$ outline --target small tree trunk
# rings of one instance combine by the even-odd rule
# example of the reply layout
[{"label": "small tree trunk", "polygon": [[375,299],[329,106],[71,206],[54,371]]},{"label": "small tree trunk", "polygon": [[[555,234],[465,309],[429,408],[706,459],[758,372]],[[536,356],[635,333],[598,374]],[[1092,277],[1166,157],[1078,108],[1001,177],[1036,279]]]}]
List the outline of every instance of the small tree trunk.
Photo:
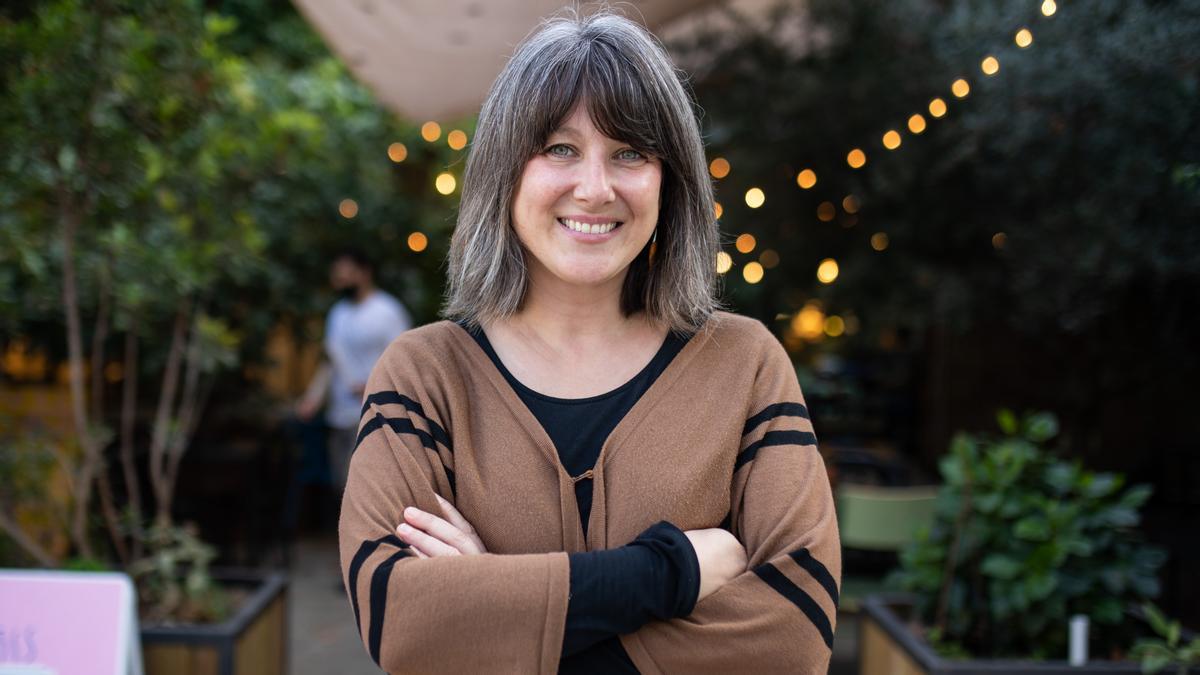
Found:
[{"label": "small tree trunk", "polygon": [[50,554],[26,533],[0,508],[0,529],[15,543],[41,566],[48,568],[57,566],[57,562]]},{"label": "small tree trunk", "polygon": [[197,324],[194,319],[188,342],[183,390],[179,403],[178,414],[176,415],[177,425],[169,446],[166,476],[168,488],[167,494],[173,499],[181,460],[190,442],[205,396],[200,395],[201,366],[200,362],[201,352],[200,336]]},{"label": "small tree trunk", "polygon": [[156,499],[156,523],[163,527],[171,525],[170,485],[167,476],[167,453],[169,449],[173,421],[171,414],[179,382],[179,373],[190,314],[190,299],[185,299],[177,311],[156,413],[150,448],[150,463],[151,477]]},{"label": "small tree trunk", "polygon": [[74,251],[74,245],[80,217],[68,188],[61,187],[59,191],[59,210],[63,251],[63,305],[67,327],[68,359],[72,414],[79,443],[83,453],[73,482],[76,489],[71,529],[72,540],[80,554],[86,557],[94,557],[87,533],[87,517],[91,488],[97,464],[97,451],[87,413],[84,388],[82,334],[79,312]]},{"label": "small tree trunk", "polygon": [[120,455],[130,514],[130,518],[136,529],[132,539],[132,559],[141,558],[141,538],[138,533],[142,526],[142,509],[139,479],[133,452],[135,424],[137,409],[138,351],[137,315],[130,317],[130,326],[125,336],[124,357],[124,374],[120,420]]}]

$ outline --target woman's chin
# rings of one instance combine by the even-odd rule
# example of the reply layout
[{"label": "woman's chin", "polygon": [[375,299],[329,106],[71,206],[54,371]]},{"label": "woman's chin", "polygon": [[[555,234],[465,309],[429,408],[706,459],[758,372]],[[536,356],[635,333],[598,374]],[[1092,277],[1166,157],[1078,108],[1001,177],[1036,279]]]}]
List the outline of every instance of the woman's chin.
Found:
[{"label": "woman's chin", "polygon": [[611,265],[598,266],[580,265],[562,269],[554,270],[554,275],[561,282],[570,286],[593,287],[611,283],[622,278],[625,272],[625,268],[618,268]]}]

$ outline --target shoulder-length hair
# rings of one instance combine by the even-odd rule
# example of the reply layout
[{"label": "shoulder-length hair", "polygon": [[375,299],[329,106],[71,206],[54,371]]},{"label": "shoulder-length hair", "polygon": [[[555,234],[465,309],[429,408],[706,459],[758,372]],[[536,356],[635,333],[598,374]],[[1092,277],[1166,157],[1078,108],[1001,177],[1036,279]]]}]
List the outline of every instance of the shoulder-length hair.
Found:
[{"label": "shoulder-length hair", "polygon": [[630,265],[621,295],[621,311],[627,316],[642,310],[680,332],[695,332],[718,307],[715,263],[720,244],[713,195],[693,99],[661,44],[639,24],[605,10],[588,16],[569,15],[548,20],[523,41],[495,81],[481,109],[464,176],[461,203],[449,254],[447,293],[442,315],[472,326],[513,315],[521,308],[528,285],[525,252],[512,226],[511,206],[525,165],[539,150],[580,100],[585,101],[590,118],[602,133],[660,159],[663,167],[660,206],[653,265],[645,248]]}]

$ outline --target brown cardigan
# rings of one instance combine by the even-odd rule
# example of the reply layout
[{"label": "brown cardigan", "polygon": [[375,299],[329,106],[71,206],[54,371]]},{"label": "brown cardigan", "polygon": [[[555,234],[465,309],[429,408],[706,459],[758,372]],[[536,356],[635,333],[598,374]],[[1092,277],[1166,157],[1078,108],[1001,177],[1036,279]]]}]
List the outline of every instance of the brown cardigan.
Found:
[{"label": "brown cardigan", "polygon": [[[572,483],[546,433],[474,339],[458,324],[442,321],[403,333],[386,350],[370,376],[339,523],[340,553],[346,585],[360,633],[372,658],[387,672],[554,673],[558,666],[569,594],[568,552],[619,547],[660,519],[686,530],[719,526],[726,518],[749,554],[749,570],[698,603],[690,617],[649,624],[620,640],[642,673],[826,673],[832,643],[841,566],[837,526],[829,484],[792,363],[775,337],[759,321],[719,311],[685,346],[605,441],[595,468],[593,505],[586,540],[581,527]],[[439,513],[435,492],[452,502],[475,527],[489,554],[419,559],[394,534],[405,505]]]}]

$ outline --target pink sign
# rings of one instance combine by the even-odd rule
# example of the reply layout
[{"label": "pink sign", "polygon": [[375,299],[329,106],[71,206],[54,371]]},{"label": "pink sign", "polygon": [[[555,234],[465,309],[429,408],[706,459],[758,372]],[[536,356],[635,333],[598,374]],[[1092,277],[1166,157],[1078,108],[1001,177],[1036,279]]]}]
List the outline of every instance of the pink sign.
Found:
[{"label": "pink sign", "polygon": [[17,570],[0,570],[0,675],[141,675],[141,662],[138,634],[134,617],[135,595],[128,577],[118,573]]}]

